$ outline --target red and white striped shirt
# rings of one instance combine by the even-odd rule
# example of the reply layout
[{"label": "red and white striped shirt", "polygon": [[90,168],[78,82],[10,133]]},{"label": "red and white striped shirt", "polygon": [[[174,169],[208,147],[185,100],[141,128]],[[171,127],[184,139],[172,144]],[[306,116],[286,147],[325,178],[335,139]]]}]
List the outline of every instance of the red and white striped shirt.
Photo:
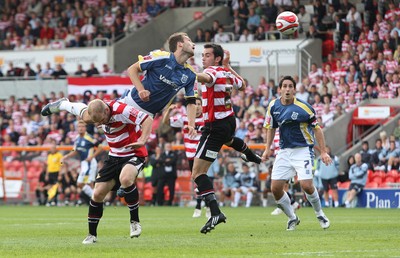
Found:
[{"label": "red and white striped shirt", "polygon": [[276,156],[279,150],[280,150],[280,146],[279,144],[280,138],[279,129],[277,128],[275,132],[275,133],[272,146],[274,148],[270,148],[274,150],[274,155]]},{"label": "red and white striped shirt", "polygon": [[176,115],[170,118],[170,126],[172,127],[179,128],[183,128],[184,144],[185,148],[186,156],[188,160],[193,160],[196,153],[196,150],[202,134],[201,129],[204,125],[203,115],[199,116],[201,117],[196,117],[195,122],[195,129],[197,133],[196,137],[190,138],[188,134],[189,130],[187,129],[188,121],[187,115],[181,114]]},{"label": "red and white striped shirt", "polygon": [[233,116],[234,114],[230,97],[233,88],[237,89],[241,88],[242,84],[242,80],[233,75],[228,69],[221,67],[215,66],[211,66],[204,70],[204,72],[212,77],[212,83],[203,84],[201,87],[202,93],[202,103],[204,119],[205,122],[211,122],[223,119],[230,116]]},{"label": "red and white striped shirt", "polygon": [[366,38],[364,39],[359,39],[358,44],[359,46],[360,44],[364,46],[364,51],[368,52],[368,51],[370,47],[371,42]]},{"label": "red and white striped shirt", "polygon": [[394,97],[394,95],[391,91],[381,90],[378,95],[378,98],[387,99],[393,99]]},{"label": "red and white striped shirt", "polygon": [[400,85],[400,82],[390,82],[388,86],[389,86],[390,91],[394,94],[396,93],[398,87],[399,89]]},{"label": "red and white striped shirt", "polygon": [[372,70],[374,66],[374,65],[376,62],[377,61],[372,59],[370,60],[364,60],[363,63],[365,64],[366,70]]},{"label": "red and white striped shirt", "polygon": [[131,106],[125,104],[114,100],[115,101],[107,102],[111,112],[111,116],[109,122],[101,125],[106,137],[107,142],[110,148],[109,156],[122,157],[132,156],[145,157],[148,155],[147,150],[144,146],[136,149],[125,149],[124,147],[129,144],[137,141],[142,132],[140,126],[148,116],[147,114],[140,111]]},{"label": "red and white striped shirt", "polygon": [[393,74],[397,70],[398,66],[398,62],[395,60],[386,60],[385,62],[386,68],[388,73]]}]

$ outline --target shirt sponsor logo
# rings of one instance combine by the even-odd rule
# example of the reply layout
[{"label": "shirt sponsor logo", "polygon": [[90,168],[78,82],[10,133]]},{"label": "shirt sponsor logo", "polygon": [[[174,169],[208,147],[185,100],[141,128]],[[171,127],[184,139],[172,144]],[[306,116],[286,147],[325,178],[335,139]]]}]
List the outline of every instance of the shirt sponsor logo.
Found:
[{"label": "shirt sponsor logo", "polygon": [[208,150],[207,149],[206,154],[205,156],[209,158],[216,159],[218,154],[219,153],[214,151]]},{"label": "shirt sponsor logo", "polygon": [[163,82],[173,87],[174,88],[178,87],[177,86],[174,82],[166,78],[165,76],[161,75],[160,75],[159,79]]}]

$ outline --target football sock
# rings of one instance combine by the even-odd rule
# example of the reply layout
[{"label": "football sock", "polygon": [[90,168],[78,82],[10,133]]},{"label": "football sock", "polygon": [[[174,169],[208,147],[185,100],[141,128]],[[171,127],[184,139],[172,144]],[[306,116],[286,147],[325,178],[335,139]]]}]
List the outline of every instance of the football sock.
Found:
[{"label": "football sock", "polygon": [[201,204],[202,200],[201,195],[200,197],[196,197],[196,207],[195,208],[197,209],[201,209]]},{"label": "football sock", "polygon": [[42,205],[41,195],[40,190],[36,189],[35,194],[36,192],[36,195],[39,205]]},{"label": "football sock", "polygon": [[126,188],[124,188],[125,194],[124,198],[130,211],[130,221],[133,222],[133,221],[140,222],[139,219],[139,193],[135,184],[132,184],[132,185]]},{"label": "football sock", "polygon": [[314,191],[313,194],[309,195],[310,194],[305,193],[308,201],[310,202],[315,212],[318,216],[324,215],[321,208],[321,204],[320,199],[318,193],[318,192],[314,187]]},{"label": "football sock", "polygon": [[83,192],[89,197],[91,198],[93,193],[93,189],[90,187],[92,186],[90,186],[86,184],[86,185],[83,186],[82,191]]},{"label": "football sock", "polygon": [[206,174],[202,174],[195,179],[195,183],[197,184],[199,193],[205,200],[206,204],[209,208],[210,206],[211,216],[215,216],[221,213],[221,212],[218,205],[212,183],[208,176]]},{"label": "football sock", "polygon": [[103,214],[103,202],[96,202],[91,199],[89,205],[88,220],[89,230],[89,234],[94,235],[92,236],[97,236],[97,227],[100,220]]},{"label": "football sock", "polygon": [[280,200],[277,200],[276,202],[278,206],[287,216],[291,220],[296,218],[296,214],[295,216],[294,210],[290,204],[290,200],[289,197],[285,191],[284,193]]},{"label": "football sock", "polygon": [[248,160],[259,164],[261,161],[261,159],[254,154],[243,140],[237,137],[233,137],[233,141],[230,146],[231,147],[237,151],[245,154]]},{"label": "football sock", "polygon": [[87,105],[83,103],[72,102],[66,101],[62,101],[60,104],[60,110],[64,110],[69,112],[76,116],[82,116],[84,111],[86,111],[87,107]]}]

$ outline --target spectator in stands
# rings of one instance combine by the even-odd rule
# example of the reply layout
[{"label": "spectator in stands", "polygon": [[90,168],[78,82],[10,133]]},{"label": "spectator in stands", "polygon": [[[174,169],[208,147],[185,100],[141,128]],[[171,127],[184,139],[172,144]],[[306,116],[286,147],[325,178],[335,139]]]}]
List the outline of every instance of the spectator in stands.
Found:
[{"label": "spectator in stands", "polygon": [[300,5],[299,8],[299,13],[297,14],[299,21],[299,33],[308,32],[309,30],[309,26],[311,22],[311,17],[310,13],[306,12],[305,6],[304,5]]},{"label": "spectator in stands", "polygon": [[255,40],[260,41],[262,41],[266,40],[266,33],[265,35],[264,27],[260,25],[261,26],[258,26],[256,31],[254,35]]},{"label": "spectator in stands", "polygon": [[307,102],[309,98],[309,93],[310,92],[306,91],[305,86],[301,84],[298,88],[298,92],[296,92],[296,98],[304,101]]},{"label": "spectator in stands", "polygon": [[213,42],[214,41],[216,43],[226,43],[231,41],[231,40],[228,34],[226,33],[225,32],[223,25],[221,25],[218,30],[218,33],[215,34]]},{"label": "spectator in stands", "polygon": [[107,65],[109,64],[103,64],[103,70],[99,73],[103,76],[113,75],[111,74],[113,74],[113,70]]},{"label": "spectator in stands", "polygon": [[87,76],[86,71],[83,70],[82,64],[78,64],[77,69],[74,73],[74,75],[78,76],[85,77]]},{"label": "spectator in stands", "polygon": [[155,17],[159,15],[162,11],[162,7],[154,0],[148,0],[146,11],[151,17]]},{"label": "spectator in stands", "polygon": [[363,100],[368,99],[376,99],[378,98],[378,94],[374,89],[372,86],[373,85],[367,85],[366,88],[365,92],[363,92]]},{"label": "spectator in stands", "polygon": [[335,16],[334,25],[334,39],[337,52],[338,51],[340,51],[341,47],[341,43],[343,40],[346,33],[346,26],[339,15],[337,15]]},{"label": "spectator in stands", "polygon": [[7,71],[6,76],[9,77],[14,77],[21,76],[21,75],[23,71],[24,70],[18,67],[14,67],[13,62],[9,62],[9,69]]},{"label": "spectator in stands", "polygon": [[275,24],[275,21],[278,15],[278,9],[274,2],[274,0],[268,0],[264,8],[265,17],[266,17],[269,24]]},{"label": "spectator in stands", "polygon": [[205,30],[204,37],[204,42],[212,42],[213,39],[212,34],[210,30]]},{"label": "spectator in stands", "polygon": [[49,26],[49,22],[47,18],[44,18],[43,26],[40,31],[40,37],[41,39],[48,38],[46,39],[50,40],[54,38],[54,29],[50,27]]},{"label": "spectator in stands", "polygon": [[354,199],[363,189],[364,188],[367,181],[368,173],[367,174],[368,168],[368,164],[362,162],[362,158],[360,153],[356,153],[354,156],[355,162],[356,163],[352,165],[349,170],[349,178],[351,182],[347,195],[345,203],[341,206],[348,208],[352,207],[351,203]]},{"label": "spectator in stands", "polygon": [[249,167],[246,163],[242,163],[242,173],[237,173],[235,177],[239,185],[238,186],[235,190],[234,193],[234,202],[230,206],[235,208],[238,207],[240,199],[242,194],[247,196],[246,197],[246,203],[245,207],[248,208],[250,207],[252,202],[253,196],[257,191],[257,181],[255,173],[251,172],[250,171]]},{"label": "spectator in stands", "polygon": [[256,13],[254,8],[250,8],[249,11],[249,16],[247,22],[247,28],[248,28],[250,32],[254,33],[259,25],[260,25],[260,16],[257,14]]},{"label": "spectator in stands", "polygon": [[241,19],[237,17],[234,20],[232,31],[234,35],[235,39],[235,41],[239,40],[239,39],[242,34],[245,27]]},{"label": "spectator in stands", "polygon": [[60,77],[64,77],[68,75],[66,71],[65,71],[61,65],[62,64],[56,64],[56,68],[51,75],[53,78],[54,79],[59,79]]},{"label": "spectator in stands", "polygon": [[92,77],[94,75],[98,75],[100,74],[97,68],[96,68],[94,63],[91,63],[90,66],[90,68],[86,71],[87,75],[87,77]]},{"label": "spectator in stands", "polygon": [[[320,158],[318,159],[317,164],[317,170],[319,171],[319,175],[322,181],[324,192],[325,207],[339,207],[337,184],[339,172],[339,161],[338,157],[332,154],[329,146],[327,146],[327,152],[331,157],[333,163],[326,165],[322,162]],[[332,196],[332,204],[330,204],[329,199],[329,191],[331,191]]]},{"label": "spectator in stands", "polygon": [[[249,15],[249,10],[246,1],[242,0],[239,0],[239,8],[236,10],[234,10],[234,17],[236,18],[240,18],[244,24],[247,24],[247,22]],[[272,1],[274,0],[269,0]]]},{"label": "spectator in stands", "polygon": [[204,31],[202,28],[197,28],[196,33],[196,37],[195,35],[194,42],[196,43],[201,42],[205,42],[205,38]]},{"label": "spectator in stands", "polygon": [[253,42],[254,40],[254,35],[249,29],[245,28],[244,27],[242,34],[240,36],[238,41],[241,42]]},{"label": "spectator in stands", "polygon": [[236,178],[237,173],[235,168],[234,163],[230,163],[226,164],[227,169],[226,173],[223,178],[223,188],[222,188],[219,202],[219,206],[221,207],[225,205],[226,198],[229,198],[228,199],[232,205],[233,202],[234,194],[239,185],[239,184]]},{"label": "spectator in stands", "polygon": [[360,32],[362,28],[362,23],[361,14],[357,11],[355,6],[353,4],[350,8],[349,12],[347,13],[346,20],[349,24],[349,28],[350,34],[351,35],[353,39],[357,39]]},{"label": "spectator in stands", "polygon": [[380,159],[385,165],[386,166],[385,171],[391,171],[394,167],[394,169],[398,169],[399,163],[400,151],[397,147],[396,149],[396,142],[393,140],[389,142],[389,148],[382,151],[380,155]]},{"label": "spectator in stands", "polygon": [[52,74],[54,71],[51,67],[50,62],[46,62],[45,67],[46,68],[42,69],[39,75],[41,79],[51,78]]},{"label": "spectator in stands", "polygon": [[360,149],[361,158],[361,162],[364,163],[368,164],[368,169],[373,169],[372,164],[372,157],[373,151],[369,149],[369,145],[368,141],[363,141],[361,145],[361,151]]},{"label": "spectator in stands", "polygon": [[382,141],[381,139],[377,139],[375,142],[375,150],[374,148],[371,152],[372,154],[371,158],[371,162],[373,170],[380,170],[384,168],[382,163],[380,160],[379,156],[384,150],[383,146],[382,145]]},{"label": "spectator in stands", "polygon": [[316,29],[314,25],[310,25],[309,28],[309,29],[306,33],[306,37],[310,39],[322,38],[322,36]]},{"label": "spectator in stands", "polygon": [[260,98],[258,97],[254,97],[253,99],[253,103],[249,106],[246,112],[249,116],[252,119],[256,117],[255,112],[256,110],[259,111],[260,114],[265,114],[265,110],[266,111],[264,107],[260,105]]},{"label": "spectator in stands", "polygon": [[26,79],[28,79],[30,77],[34,77],[36,74],[36,72],[32,70],[29,63],[25,63],[25,68],[22,73],[22,76]]}]

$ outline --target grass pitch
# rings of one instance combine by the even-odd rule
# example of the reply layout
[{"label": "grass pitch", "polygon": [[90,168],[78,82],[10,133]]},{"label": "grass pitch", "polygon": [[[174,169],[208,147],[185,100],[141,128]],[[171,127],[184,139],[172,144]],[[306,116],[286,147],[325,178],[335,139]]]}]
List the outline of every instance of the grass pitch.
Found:
[{"label": "grass pitch", "polygon": [[165,207],[140,207],[140,214],[143,231],[139,238],[131,239],[129,235],[129,215],[126,207],[106,207],[98,229],[98,242],[93,245],[80,244],[87,234],[87,207],[49,207],[3,206],[0,209],[0,257],[174,257],[313,257],[318,256],[341,257],[400,257],[400,247],[399,236],[400,228],[400,209],[324,209],[331,222],[331,227],[327,230],[322,230],[311,208],[301,208],[298,212],[301,222],[295,231],[289,232],[285,231],[287,219],[284,215],[274,216],[269,215],[274,208],[253,207],[249,208],[222,208],[228,219],[226,224],[220,224],[211,233],[204,235],[198,231],[206,221],[204,216],[196,219],[192,218],[193,208]]}]

